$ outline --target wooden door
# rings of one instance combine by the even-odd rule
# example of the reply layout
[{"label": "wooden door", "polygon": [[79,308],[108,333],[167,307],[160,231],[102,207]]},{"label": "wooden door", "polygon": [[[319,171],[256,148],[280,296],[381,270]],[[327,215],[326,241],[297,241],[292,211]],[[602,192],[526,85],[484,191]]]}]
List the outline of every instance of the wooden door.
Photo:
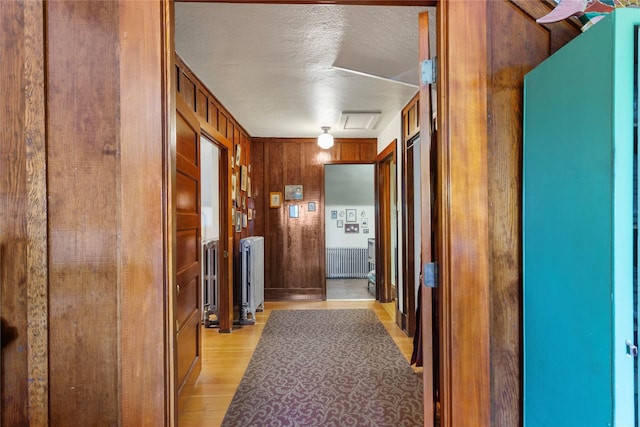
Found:
[{"label": "wooden door", "polygon": [[[432,213],[434,209],[433,196],[435,177],[432,162],[432,151],[435,147],[431,143],[431,118],[432,114],[431,103],[431,85],[420,82],[419,100],[420,156],[420,192],[421,216],[420,220],[421,234],[421,253],[422,275],[425,276],[424,265],[435,262],[433,234],[434,227]],[[439,371],[434,363],[439,359],[433,356],[438,347],[434,340],[434,330],[437,330],[437,324],[434,324],[433,307],[434,296],[433,288],[425,286],[420,282],[420,310],[422,354],[424,369],[423,373],[424,395],[424,426],[431,426],[435,425],[435,402],[438,398],[438,393],[436,389],[438,381],[434,374]],[[428,12],[419,14],[419,58],[420,62],[430,59],[429,44],[429,31]]]},{"label": "wooden door", "polygon": [[200,250],[200,126],[196,116],[181,103],[177,103],[176,126],[176,188],[175,195],[176,217],[176,300],[175,308],[176,348],[176,370],[178,391],[179,395],[186,383],[195,380],[201,369],[201,334],[200,323],[201,317]]},{"label": "wooden door", "polygon": [[376,220],[376,298],[383,303],[393,301],[394,297],[394,292],[391,278],[394,273],[392,270],[392,233],[397,233],[397,231],[392,229],[391,215],[393,214],[391,200],[392,170],[395,170],[391,166],[396,160],[395,152],[396,141],[394,140],[376,157],[376,207],[377,211]]}]

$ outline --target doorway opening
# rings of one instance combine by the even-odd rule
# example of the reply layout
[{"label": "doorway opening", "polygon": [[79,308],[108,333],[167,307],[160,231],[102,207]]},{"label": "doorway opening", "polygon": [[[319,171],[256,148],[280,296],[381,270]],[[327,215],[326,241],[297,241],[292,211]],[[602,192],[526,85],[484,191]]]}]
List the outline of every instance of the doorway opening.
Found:
[{"label": "doorway opening", "polygon": [[325,246],[326,300],[371,300],[376,298],[375,277],[375,255],[373,251],[375,239],[375,223],[374,164],[325,164]]}]

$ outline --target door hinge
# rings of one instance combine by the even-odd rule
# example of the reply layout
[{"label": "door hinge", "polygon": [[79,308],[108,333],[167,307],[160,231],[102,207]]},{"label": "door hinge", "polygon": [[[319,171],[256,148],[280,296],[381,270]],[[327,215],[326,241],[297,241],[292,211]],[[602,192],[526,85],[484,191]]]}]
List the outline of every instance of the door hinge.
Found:
[{"label": "door hinge", "polygon": [[433,58],[421,62],[421,80],[422,84],[432,84],[436,83],[437,79],[437,58]]},{"label": "door hinge", "polygon": [[423,286],[431,288],[436,288],[438,281],[438,268],[436,262],[432,262],[423,264],[423,275],[422,273],[423,281]]},{"label": "door hinge", "polygon": [[632,357],[638,357],[638,348],[635,344],[634,346],[630,340],[626,340],[626,348],[627,356]]}]

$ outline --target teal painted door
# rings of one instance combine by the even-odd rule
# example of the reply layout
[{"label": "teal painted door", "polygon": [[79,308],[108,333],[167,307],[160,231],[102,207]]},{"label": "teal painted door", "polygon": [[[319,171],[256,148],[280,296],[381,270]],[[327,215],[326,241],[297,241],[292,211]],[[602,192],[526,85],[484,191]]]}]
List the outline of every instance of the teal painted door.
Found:
[{"label": "teal painted door", "polygon": [[560,50],[525,77],[523,169],[523,302],[524,426],[637,426],[637,359],[628,355],[626,341],[637,343],[634,333],[634,313],[638,310],[634,297],[637,238],[634,231],[634,142],[638,132],[634,128],[634,102],[638,90],[633,86],[638,69],[634,65],[635,25],[640,23],[640,10],[622,9],[614,12]]}]

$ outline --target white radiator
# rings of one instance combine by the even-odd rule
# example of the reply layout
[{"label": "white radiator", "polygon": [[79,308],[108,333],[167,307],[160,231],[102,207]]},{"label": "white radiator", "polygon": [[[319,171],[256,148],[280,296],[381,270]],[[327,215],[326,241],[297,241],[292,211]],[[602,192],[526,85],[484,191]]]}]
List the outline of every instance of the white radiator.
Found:
[{"label": "white radiator", "polygon": [[213,327],[219,325],[219,295],[218,272],[218,240],[202,241],[202,304],[203,322],[206,327]]},{"label": "white radiator", "polygon": [[366,278],[368,271],[368,248],[346,248],[336,247],[336,248],[326,248],[326,278]]},{"label": "white radiator", "polygon": [[264,237],[260,236],[252,236],[240,240],[241,266],[241,282],[242,294],[240,320],[240,324],[255,324],[255,312],[263,310],[264,306]]}]

